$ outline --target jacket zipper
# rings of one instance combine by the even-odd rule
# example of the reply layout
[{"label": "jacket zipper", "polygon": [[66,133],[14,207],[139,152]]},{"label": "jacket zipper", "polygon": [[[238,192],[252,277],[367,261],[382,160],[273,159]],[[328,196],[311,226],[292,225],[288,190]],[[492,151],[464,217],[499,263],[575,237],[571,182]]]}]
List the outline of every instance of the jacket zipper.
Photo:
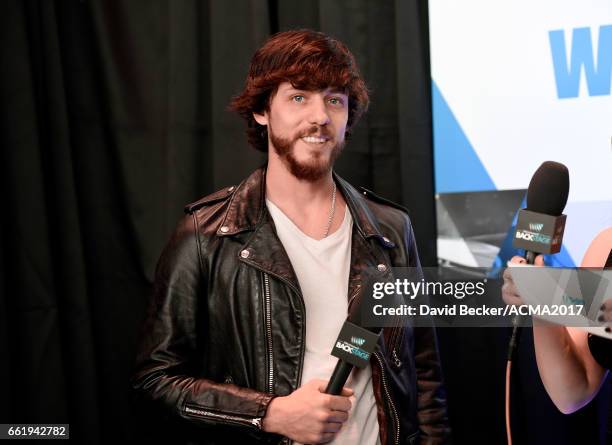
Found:
[{"label": "jacket zipper", "polygon": [[272,336],[271,313],[271,297],[268,274],[264,272],[264,301],[265,323],[267,343],[267,354],[269,374],[268,375],[268,392],[272,395],[274,388],[274,368],[273,353]]},{"label": "jacket zipper", "polygon": [[383,387],[387,396],[391,410],[392,412],[396,427],[395,432],[395,439],[394,444],[399,444],[400,428],[399,417],[398,417],[396,409],[388,389],[385,371],[382,360],[378,352],[374,352],[373,354],[377,359],[379,363],[381,369],[381,373],[383,385]]},{"label": "jacket zipper", "polygon": [[201,409],[193,405],[185,405],[185,413],[187,414],[194,415],[200,417],[212,419],[219,420],[257,427],[259,429],[261,429],[261,418],[246,418],[233,415],[222,414],[213,412],[206,410]]},{"label": "jacket zipper", "polygon": [[[270,293],[270,278],[267,273],[264,272],[264,292],[266,328],[266,333],[268,341],[268,369],[270,370],[270,374],[268,374],[268,389],[271,395],[274,390],[274,357],[272,349],[272,297]],[[294,442],[285,437],[280,442],[286,445],[290,445]],[[301,372],[300,377],[301,379]]]},{"label": "jacket zipper", "polygon": [[[299,301],[301,306],[303,317],[305,318],[306,314],[305,304],[300,290],[284,278],[274,273],[270,273],[259,266],[251,262],[243,260],[246,263],[254,267],[259,270],[266,275],[271,275],[277,278],[283,282],[289,287],[294,290],[299,297]],[[301,383],[302,374],[305,351],[305,320],[304,321],[302,331],[302,335],[304,340],[300,345],[300,360],[298,364],[297,388]],[[294,442],[284,437],[283,441],[290,445]],[[265,279],[264,284],[265,286]]]},{"label": "jacket zipper", "polygon": [[276,274],[268,272],[259,266],[251,262],[243,260],[246,263],[254,267],[259,270],[263,273],[267,275],[271,275],[277,278],[286,284],[290,288],[295,291],[300,298],[299,299],[304,319],[302,330],[302,335],[304,340],[300,345],[300,357],[297,382],[297,387],[299,387],[301,383],[303,363],[304,359],[305,351],[305,324],[306,310],[304,301],[300,290],[284,278]]},{"label": "jacket zipper", "polygon": [[[266,333],[267,337],[269,373],[268,387],[269,393],[273,394],[273,379],[274,375],[273,368],[272,328],[271,325],[271,296],[268,273],[263,272],[264,280],[264,297]],[[284,439],[280,442],[286,445],[289,445],[293,442],[286,438],[282,438]]]}]

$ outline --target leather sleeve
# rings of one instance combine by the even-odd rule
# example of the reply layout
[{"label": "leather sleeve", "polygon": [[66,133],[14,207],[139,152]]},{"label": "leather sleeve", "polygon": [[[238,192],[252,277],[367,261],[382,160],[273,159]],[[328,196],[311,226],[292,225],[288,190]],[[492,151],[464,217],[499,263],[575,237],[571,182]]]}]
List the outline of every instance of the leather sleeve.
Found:
[{"label": "leather sleeve", "polygon": [[[451,442],[450,428],[446,408],[446,397],[443,385],[442,374],[438,352],[436,332],[432,322],[431,327],[417,327],[413,328],[414,336],[415,361],[417,377],[418,403],[418,416],[420,432],[420,444],[447,444]],[[407,226],[405,239],[408,258],[408,266],[421,268],[415,238],[410,222],[407,217]]]},{"label": "leather sleeve", "polygon": [[206,298],[207,278],[203,265],[195,215],[188,215],[182,220],[158,261],[155,276],[153,300],[143,330],[142,342],[136,363],[136,370],[132,378],[132,386],[144,398],[162,406],[179,417],[204,425],[242,426],[254,431],[261,428],[261,422],[273,395],[230,384],[220,383],[199,377],[197,363],[201,363],[203,353],[198,351],[197,322],[202,323],[201,319],[197,320],[198,302]]}]

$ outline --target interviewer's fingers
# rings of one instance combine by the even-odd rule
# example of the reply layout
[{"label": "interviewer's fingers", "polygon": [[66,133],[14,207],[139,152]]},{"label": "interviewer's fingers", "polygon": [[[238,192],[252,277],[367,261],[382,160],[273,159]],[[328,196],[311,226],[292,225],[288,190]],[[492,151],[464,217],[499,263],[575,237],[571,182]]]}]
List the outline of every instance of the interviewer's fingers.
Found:
[{"label": "interviewer's fingers", "polygon": [[534,264],[537,266],[544,266],[544,259],[543,255],[538,255],[535,259]]},{"label": "interviewer's fingers", "polygon": [[601,307],[602,314],[601,316],[601,320],[599,321],[604,321],[608,323],[612,323],[612,299],[607,299],[609,300],[605,300]]},{"label": "interviewer's fingers", "polygon": [[523,304],[522,300],[519,294],[515,284],[512,278],[510,267],[504,271],[503,275],[504,283],[502,287],[502,298],[505,303],[509,305],[518,305]]}]

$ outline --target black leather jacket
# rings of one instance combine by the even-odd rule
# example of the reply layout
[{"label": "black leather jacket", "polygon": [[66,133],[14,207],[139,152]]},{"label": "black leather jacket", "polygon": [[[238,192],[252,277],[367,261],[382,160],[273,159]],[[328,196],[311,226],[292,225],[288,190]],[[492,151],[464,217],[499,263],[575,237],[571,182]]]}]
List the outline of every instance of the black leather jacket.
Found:
[{"label": "black leather jacket", "polygon": [[[260,430],[268,405],[275,395],[287,395],[300,386],[305,343],[305,309],[298,281],[265,205],[265,169],[259,169],[238,186],[221,190],[186,207],[187,214],[179,224],[157,265],[153,301],[132,383],[139,392],[167,407],[179,417],[198,424],[202,443],[278,443],[285,439]],[[372,377],[382,444],[447,443],[448,429],[435,334],[432,328],[385,328],[371,360]],[[349,299],[358,294],[365,268],[375,268],[388,278],[392,267],[419,267],[419,261],[409,217],[400,208],[365,191],[359,191],[335,175],[339,190],[343,195],[354,220],[349,281]]]}]

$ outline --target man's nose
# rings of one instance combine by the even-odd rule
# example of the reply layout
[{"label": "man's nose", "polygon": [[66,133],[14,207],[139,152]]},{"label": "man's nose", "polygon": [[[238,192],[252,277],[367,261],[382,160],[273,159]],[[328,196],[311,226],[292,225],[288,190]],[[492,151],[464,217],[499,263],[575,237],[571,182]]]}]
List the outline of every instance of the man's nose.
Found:
[{"label": "man's nose", "polygon": [[330,119],[324,98],[316,96],[311,102],[309,117],[309,123],[323,126],[329,123]]}]

